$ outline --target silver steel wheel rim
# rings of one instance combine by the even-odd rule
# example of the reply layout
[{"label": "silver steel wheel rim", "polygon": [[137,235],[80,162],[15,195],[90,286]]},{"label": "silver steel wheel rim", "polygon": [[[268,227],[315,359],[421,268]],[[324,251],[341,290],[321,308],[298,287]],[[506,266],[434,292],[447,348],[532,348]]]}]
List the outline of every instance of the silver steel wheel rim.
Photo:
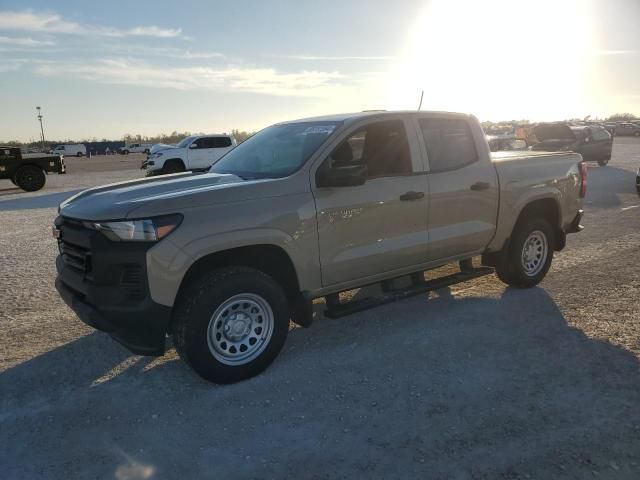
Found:
[{"label": "silver steel wheel rim", "polygon": [[272,336],[274,327],[274,317],[271,307],[265,299],[258,295],[251,293],[242,293],[229,298],[218,307],[211,317],[207,331],[207,338],[209,350],[216,360],[227,365],[244,365],[258,357],[266,348]]},{"label": "silver steel wheel rim", "polygon": [[546,236],[542,231],[537,230],[530,233],[524,243],[521,256],[521,261],[524,272],[528,276],[536,276],[544,267],[548,253],[548,244]]}]

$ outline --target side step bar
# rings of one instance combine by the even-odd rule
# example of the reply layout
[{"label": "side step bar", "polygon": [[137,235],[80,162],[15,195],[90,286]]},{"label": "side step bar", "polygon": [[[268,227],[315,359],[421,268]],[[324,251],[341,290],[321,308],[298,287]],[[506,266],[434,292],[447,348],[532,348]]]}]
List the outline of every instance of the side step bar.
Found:
[{"label": "side step bar", "polygon": [[418,274],[412,274],[412,285],[407,288],[394,290],[389,288],[390,283],[387,280],[382,286],[383,293],[380,295],[340,303],[338,299],[338,294],[333,294],[331,300],[327,300],[328,308],[324,311],[324,315],[329,318],[336,319],[348,315],[413,296],[459,283],[494,273],[494,269],[490,267],[483,267],[473,268],[467,264],[461,265],[461,271],[457,273],[441,277],[426,281],[419,281]]}]

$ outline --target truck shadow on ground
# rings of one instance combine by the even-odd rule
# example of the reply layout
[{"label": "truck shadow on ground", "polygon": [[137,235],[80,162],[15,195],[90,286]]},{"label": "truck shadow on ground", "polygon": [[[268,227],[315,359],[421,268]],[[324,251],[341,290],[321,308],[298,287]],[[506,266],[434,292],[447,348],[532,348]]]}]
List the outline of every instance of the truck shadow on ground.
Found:
[{"label": "truck shadow on ground", "polygon": [[94,333],[0,373],[2,397],[0,420],[5,441],[0,458],[6,478],[266,478],[326,478],[330,477],[403,478],[524,478],[591,477],[594,471],[622,478],[637,478],[640,449],[640,381],[636,356],[621,348],[586,336],[568,325],[559,309],[543,289],[537,288],[525,291],[506,289],[501,298],[455,297],[443,290],[428,300],[424,295],[338,320],[319,319],[310,329],[293,329],[279,359],[261,376],[232,386],[215,386],[202,381],[171,353],[159,359],[133,357],[104,334]]},{"label": "truck shadow on ground", "polygon": [[608,166],[604,167],[597,167],[589,165],[587,180],[587,190],[586,203],[587,207],[605,208],[618,206],[623,203],[619,196],[622,194],[636,194],[635,179],[636,173],[625,169]]},{"label": "truck shadow on ground", "polygon": [[[61,202],[83,190],[84,189],[77,189],[73,190],[44,194],[38,194],[16,198],[12,198],[5,200],[0,200],[0,211],[9,211],[35,209],[57,207]],[[7,189],[12,191],[8,193],[20,193],[24,194],[27,192],[17,189]],[[0,198],[4,195],[6,195],[5,190],[0,190]]]}]

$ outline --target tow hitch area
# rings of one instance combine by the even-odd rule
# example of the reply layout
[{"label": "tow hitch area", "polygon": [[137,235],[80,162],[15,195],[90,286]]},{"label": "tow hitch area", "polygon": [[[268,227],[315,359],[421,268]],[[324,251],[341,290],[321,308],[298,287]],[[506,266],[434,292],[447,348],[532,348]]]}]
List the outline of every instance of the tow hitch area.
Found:
[{"label": "tow hitch area", "polygon": [[393,280],[381,281],[382,294],[365,298],[341,302],[337,293],[325,296],[328,308],[323,312],[326,317],[334,319],[338,318],[396,301],[463,282],[494,273],[494,269],[490,267],[472,267],[470,261],[460,261],[460,272],[429,280],[424,280],[424,275],[419,272],[411,275],[411,286],[404,288],[393,289]]}]

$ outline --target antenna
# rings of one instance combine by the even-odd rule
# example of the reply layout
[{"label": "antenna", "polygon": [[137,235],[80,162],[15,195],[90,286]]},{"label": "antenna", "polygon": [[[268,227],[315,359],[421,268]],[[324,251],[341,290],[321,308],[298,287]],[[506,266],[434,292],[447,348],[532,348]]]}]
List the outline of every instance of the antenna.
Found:
[{"label": "antenna", "polygon": [[423,102],[424,90],[422,90],[421,93],[420,100],[418,108],[418,112],[419,111],[421,110],[422,102]]}]

